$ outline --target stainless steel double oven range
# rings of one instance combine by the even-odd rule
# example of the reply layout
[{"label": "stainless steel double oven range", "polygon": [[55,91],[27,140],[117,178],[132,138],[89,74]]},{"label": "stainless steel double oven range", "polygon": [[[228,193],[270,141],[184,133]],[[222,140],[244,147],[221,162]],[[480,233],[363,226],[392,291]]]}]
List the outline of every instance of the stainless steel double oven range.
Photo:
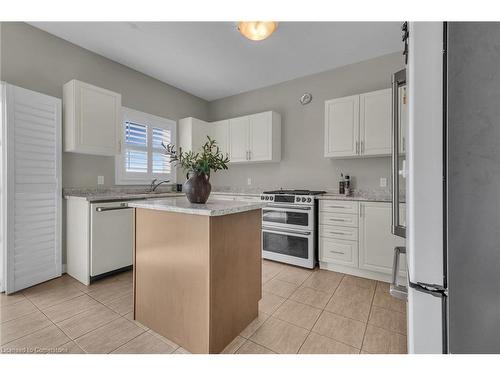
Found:
[{"label": "stainless steel double oven range", "polygon": [[262,201],[269,203],[262,211],[262,250],[263,258],[308,268],[314,268],[317,261],[317,201],[314,196],[325,193],[321,191],[296,190],[278,190],[264,192],[261,196]]}]

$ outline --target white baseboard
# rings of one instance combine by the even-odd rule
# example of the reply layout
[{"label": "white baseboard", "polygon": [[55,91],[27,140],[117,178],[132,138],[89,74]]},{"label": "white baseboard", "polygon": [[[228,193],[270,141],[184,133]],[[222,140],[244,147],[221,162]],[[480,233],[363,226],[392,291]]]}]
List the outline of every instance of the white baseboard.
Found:
[{"label": "white baseboard", "polygon": [[[356,268],[336,264],[328,262],[320,262],[320,269],[324,269],[328,270],[347,274],[364,278],[385,282],[390,283],[392,278],[392,275]],[[397,276],[400,283],[406,283],[406,277]]]}]

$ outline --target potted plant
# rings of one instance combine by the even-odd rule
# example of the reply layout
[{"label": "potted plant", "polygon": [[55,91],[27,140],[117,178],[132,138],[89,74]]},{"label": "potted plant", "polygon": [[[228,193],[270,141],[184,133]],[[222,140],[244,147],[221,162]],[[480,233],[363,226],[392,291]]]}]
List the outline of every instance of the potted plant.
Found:
[{"label": "potted plant", "polygon": [[208,200],[211,190],[211,185],[209,181],[211,172],[215,172],[219,170],[228,170],[227,163],[230,161],[228,155],[223,155],[219,148],[216,141],[207,136],[208,140],[202,147],[201,152],[195,152],[191,151],[183,152],[181,147],[177,152],[173,144],[166,145],[162,142],[162,146],[166,149],[166,154],[170,156],[170,162],[180,166],[187,172],[186,176],[187,180],[183,186],[183,190],[191,203],[204,203]]}]

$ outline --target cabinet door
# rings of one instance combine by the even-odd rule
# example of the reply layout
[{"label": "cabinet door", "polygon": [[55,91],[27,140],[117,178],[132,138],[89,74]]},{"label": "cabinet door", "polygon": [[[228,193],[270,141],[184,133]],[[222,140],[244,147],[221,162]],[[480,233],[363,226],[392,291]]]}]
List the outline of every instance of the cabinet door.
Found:
[{"label": "cabinet door", "polygon": [[[395,246],[404,246],[405,242],[404,239],[394,236],[391,232],[391,207],[390,203],[371,202],[362,202],[360,206],[359,237],[359,268],[388,274],[392,274],[392,270],[394,250]],[[404,276],[404,267],[401,267],[402,271],[402,276]],[[402,266],[406,263],[402,258]]]},{"label": "cabinet door", "polygon": [[68,135],[72,135],[73,139],[66,143],[65,151],[99,155],[111,156],[118,153],[118,143],[120,131],[121,115],[121,95],[111,91],[78,81],[74,80],[65,85],[64,102],[65,117],[65,129]]},{"label": "cabinet door", "polygon": [[252,161],[265,161],[272,160],[272,112],[265,112],[252,115],[249,116],[249,132],[250,136],[249,141],[249,159]]},{"label": "cabinet door", "polygon": [[221,121],[214,122],[210,125],[212,125],[213,129],[212,133],[213,137],[217,142],[221,151],[224,155],[229,153],[229,149],[228,145],[229,139],[229,120],[223,120]]},{"label": "cabinet door", "polygon": [[358,153],[359,129],[359,95],[330,100],[325,102],[325,157],[339,157],[356,156]]},{"label": "cabinet door", "polygon": [[374,155],[387,155],[391,153],[391,88],[367,93],[360,95],[360,153],[367,156]]},{"label": "cabinet door", "polygon": [[247,116],[231,119],[229,121],[229,144],[230,162],[244,162],[248,160],[248,154],[249,146],[248,148],[249,130],[249,117]]}]

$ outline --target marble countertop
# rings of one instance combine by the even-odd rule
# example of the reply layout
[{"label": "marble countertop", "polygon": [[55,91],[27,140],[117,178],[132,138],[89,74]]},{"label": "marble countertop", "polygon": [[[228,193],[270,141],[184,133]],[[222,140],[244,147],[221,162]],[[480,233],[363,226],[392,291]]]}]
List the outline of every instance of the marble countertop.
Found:
[{"label": "marble countertop", "polygon": [[212,196],[205,204],[193,204],[188,201],[186,197],[174,197],[176,198],[152,199],[129,202],[128,207],[149,209],[189,214],[209,216],[221,216],[231,214],[244,212],[263,208],[267,204],[260,202],[248,202],[238,201],[218,200]]},{"label": "marble countertop", "polygon": [[337,200],[360,201],[383,202],[391,202],[393,198],[389,195],[381,194],[354,194],[349,196],[343,195],[336,193],[324,193],[326,194],[316,196],[316,199],[321,200]]}]

